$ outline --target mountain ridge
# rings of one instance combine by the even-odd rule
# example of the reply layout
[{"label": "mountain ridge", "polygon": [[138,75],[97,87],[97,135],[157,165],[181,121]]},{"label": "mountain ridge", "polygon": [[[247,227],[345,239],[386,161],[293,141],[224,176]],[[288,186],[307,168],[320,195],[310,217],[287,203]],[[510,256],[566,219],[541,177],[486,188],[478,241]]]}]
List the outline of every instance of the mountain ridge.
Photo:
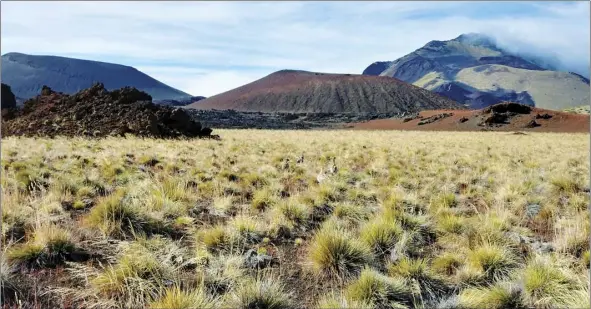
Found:
[{"label": "mountain ridge", "polygon": [[15,95],[20,98],[27,99],[36,96],[44,85],[63,93],[72,94],[89,87],[98,82],[103,83],[107,89],[112,90],[128,86],[137,88],[149,94],[156,100],[180,100],[192,97],[191,95],[182,91],[169,86],[161,82],[131,66],[99,61],[49,55],[32,55],[14,52],[2,55],[1,75],[3,83],[10,85]]},{"label": "mountain ridge", "polygon": [[[446,41],[430,41],[422,47],[393,61],[378,61],[371,64],[362,72],[366,75],[390,76],[435,92],[457,101],[471,108],[476,109],[509,100],[528,105],[560,110],[589,100],[589,80],[579,74],[555,71],[553,67],[535,59],[524,58],[500,48],[492,37],[476,33],[468,33]],[[460,79],[458,74],[468,75],[482,83],[484,79],[498,80],[504,71],[511,72],[514,84],[505,83],[503,89],[492,85],[480,87],[467,78]],[[561,88],[552,87],[552,91],[559,95],[549,95],[536,88],[543,84],[547,85],[548,74],[543,72],[558,72],[556,84],[562,84]],[[525,87],[523,83],[530,83]],[[492,67],[496,70],[487,70]]]}]

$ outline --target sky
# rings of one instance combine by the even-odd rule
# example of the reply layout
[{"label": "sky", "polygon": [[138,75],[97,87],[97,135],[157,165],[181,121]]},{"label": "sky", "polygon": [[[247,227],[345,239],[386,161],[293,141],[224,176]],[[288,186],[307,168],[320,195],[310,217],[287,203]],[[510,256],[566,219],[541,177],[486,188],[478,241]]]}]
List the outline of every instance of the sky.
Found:
[{"label": "sky", "polygon": [[590,46],[590,2],[452,2],[433,1],[327,2],[243,2],[173,2],[141,1],[113,2],[69,1],[65,2],[1,1],[1,53],[16,52],[39,55],[54,55],[116,63],[132,66],[168,85],[196,96],[211,96],[240,86],[282,69],[295,69],[322,72],[359,74],[372,62],[395,60],[421,47],[431,40],[450,40],[463,33],[478,32],[494,36],[500,45],[513,50],[553,59],[561,69],[589,76]]}]

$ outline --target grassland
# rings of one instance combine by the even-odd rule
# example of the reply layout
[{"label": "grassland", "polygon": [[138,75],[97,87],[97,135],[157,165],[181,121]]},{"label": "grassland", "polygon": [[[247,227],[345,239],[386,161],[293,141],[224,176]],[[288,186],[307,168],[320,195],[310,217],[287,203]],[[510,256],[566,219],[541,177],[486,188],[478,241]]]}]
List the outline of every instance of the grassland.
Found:
[{"label": "grassland", "polygon": [[6,303],[21,303],[43,308],[76,306],[84,308],[146,307],[151,308],[502,308],[589,308],[589,134],[541,134],[515,135],[504,132],[411,132],[219,130],[223,140],[191,140],[171,141],[131,138],[108,138],[103,140],[10,138],[2,139],[2,281]]},{"label": "grassland", "polygon": [[575,107],[563,110],[566,112],[568,112],[578,114],[590,114],[591,110],[591,106],[587,105],[582,105],[584,106]]}]

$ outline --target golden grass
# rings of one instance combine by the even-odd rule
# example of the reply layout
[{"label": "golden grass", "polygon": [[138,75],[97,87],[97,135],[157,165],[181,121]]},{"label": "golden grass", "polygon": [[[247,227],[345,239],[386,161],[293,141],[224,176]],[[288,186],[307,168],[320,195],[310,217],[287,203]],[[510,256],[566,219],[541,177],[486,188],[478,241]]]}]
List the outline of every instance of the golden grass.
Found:
[{"label": "golden grass", "polygon": [[[151,307],[219,307],[268,308],[453,307],[478,308],[588,306],[589,236],[589,134],[543,134],[515,135],[497,132],[408,132],[219,130],[223,140],[161,140],[133,138],[69,139],[6,138],[2,140],[2,244],[8,247],[2,255],[2,281],[11,286],[25,304],[42,303],[42,308],[75,306],[87,308]],[[334,157],[339,171],[316,183],[320,170],[327,171]],[[47,271],[41,279],[40,272],[17,272],[17,267],[24,265]],[[42,279],[48,284],[47,293],[38,293],[32,283]],[[75,250],[89,253],[84,260],[75,255]],[[306,161],[295,163],[303,152]],[[552,250],[540,250],[542,244]]]}]

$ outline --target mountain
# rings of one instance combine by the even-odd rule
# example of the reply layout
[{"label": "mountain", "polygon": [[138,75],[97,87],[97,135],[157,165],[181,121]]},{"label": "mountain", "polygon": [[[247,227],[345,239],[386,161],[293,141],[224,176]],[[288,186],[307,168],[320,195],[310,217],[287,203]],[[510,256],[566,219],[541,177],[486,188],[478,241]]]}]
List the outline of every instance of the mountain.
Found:
[{"label": "mountain", "polygon": [[471,33],[461,35],[454,39],[446,41],[432,41],[417,50],[394,61],[376,62],[366,68],[362,74],[394,77],[448,97],[473,109],[481,108],[505,101],[512,101],[542,108],[558,110],[588,104],[590,97],[589,80],[575,73],[555,71],[553,67],[536,58],[524,58],[510,53],[498,47],[493,39],[485,35]]},{"label": "mountain", "polygon": [[318,113],[391,113],[416,112],[427,109],[438,109],[442,108],[453,109],[463,108],[458,104],[451,100],[431,92],[390,77],[343,74],[332,74],[290,70],[282,70],[240,87],[208,98],[188,106],[189,108],[208,109],[267,112]]},{"label": "mountain", "polygon": [[185,99],[173,100],[158,100],[152,101],[156,104],[174,106],[185,106],[202,100],[206,98],[206,97],[201,96],[197,96],[195,97],[190,97]]},{"label": "mountain", "polygon": [[25,99],[37,96],[44,84],[56,91],[71,94],[90,87],[97,82],[103,83],[107,89],[113,90],[128,86],[134,87],[151,95],[154,100],[180,100],[189,98],[191,95],[171,87],[143,73],[132,67],[116,64],[54,56],[46,56],[30,55],[19,53],[8,53],[2,56],[1,75],[2,82],[11,86],[13,92],[18,98]]}]

